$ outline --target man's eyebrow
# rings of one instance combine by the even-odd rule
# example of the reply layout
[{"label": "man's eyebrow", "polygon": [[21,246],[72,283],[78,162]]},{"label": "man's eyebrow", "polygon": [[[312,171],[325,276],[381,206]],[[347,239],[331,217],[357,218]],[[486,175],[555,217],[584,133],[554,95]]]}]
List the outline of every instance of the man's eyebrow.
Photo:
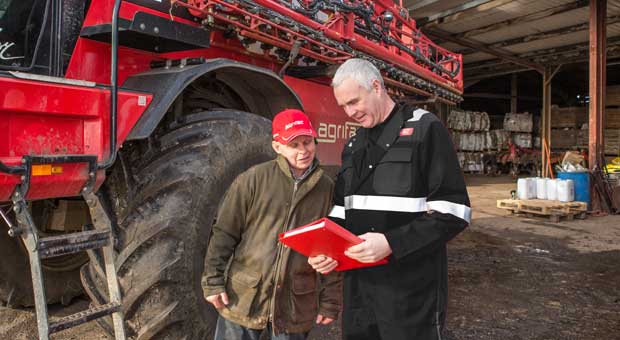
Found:
[{"label": "man's eyebrow", "polygon": [[346,102],[347,105],[353,104],[354,103],[358,101],[359,101],[359,97],[355,97],[357,98],[354,98]]}]

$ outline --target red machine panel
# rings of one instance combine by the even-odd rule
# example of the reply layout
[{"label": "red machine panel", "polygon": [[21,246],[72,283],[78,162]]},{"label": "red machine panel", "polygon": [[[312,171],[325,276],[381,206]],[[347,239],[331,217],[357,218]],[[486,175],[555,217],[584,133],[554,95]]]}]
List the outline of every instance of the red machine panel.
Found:
[{"label": "red machine panel", "polygon": [[[101,162],[108,157],[109,141],[109,111],[110,95],[109,90],[94,86],[80,86],[51,82],[45,82],[4,77],[0,77],[0,127],[3,132],[0,136],[0,160],[7,165],[19,165],[23,155],[78,155],[83,154],[96,155]],[[64,164],[58,167],[63,171],[57,173],[32,177],[31,189],[28,198],[33,199],[48,197],[57,197],[72,196],[79,193],[87,178],[87,164]],[[120,91],[118,106],[118,129],[117,141],[120,146],[136,122],[153,98],[150,94]],[[7,201],[16,184],[20,182],[19,176],[0,173],[0,201]],[[102,183],[104,172],[99,172],[98,184]]]}]

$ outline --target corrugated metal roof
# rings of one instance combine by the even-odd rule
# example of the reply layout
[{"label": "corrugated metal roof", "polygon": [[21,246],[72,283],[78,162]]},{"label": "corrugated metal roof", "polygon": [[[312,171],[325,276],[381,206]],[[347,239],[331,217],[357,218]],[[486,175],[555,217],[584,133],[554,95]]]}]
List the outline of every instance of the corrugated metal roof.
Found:
[{"label": "corrugated metal roof", "polygon": [[[418,22],[424,31],[442,32],[443,36],[447,34],[457,39],[466,39],[516,56],[529,57],[545,50],[554,49],[561,50],[563,54],[555,58],[559,62],[565,57],[567,62],[572,62],[584,49],[583,45],[588,43],[589,6],[587,1],[547,0],[519,0],[513,1],[491,0],[487,1],[473,0],[462,1],[442,0],[414,0],[402,2],[405,7],[412,8],[411,14]],[[607,37],[620,46],[620,0],[607,0],[607,16],[609,20],[607,27]],[[463,52],[466,72],[469,64],[498,58],[496,56],[450,42],[438,42],[449,50]],[[570,47],[576,47],[576,53]]]},{"label": "corrugated metal roof", "polygon": [[494,43],[506,40],[554,30],[573,25],[588,23],[588,8],[581,8],[562,14],[543,18],[539,20],[518,24],[511,25],[508,27],[495,30],[487,33],[471,36],[471,38],[484,43]]},{"label": "corrugated metal roof", "polygon": [[538,1],[536,0],[517,0],[490,10],[474,14],[465,18],[440,25],[441,28],[452,33],[458,33],[474,29],[488,25],[500,22],[517,17],[550,9],[560,5],[572,2],[573,1],[559,0]]}]

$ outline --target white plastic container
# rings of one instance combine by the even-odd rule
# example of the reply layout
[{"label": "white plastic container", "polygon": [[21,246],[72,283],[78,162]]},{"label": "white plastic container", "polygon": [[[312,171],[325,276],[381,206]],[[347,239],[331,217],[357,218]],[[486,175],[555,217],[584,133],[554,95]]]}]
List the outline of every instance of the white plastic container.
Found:
[{"label": "white plastic container", "polygon": [[526,178],[519,178],[517,182],[517,198],[520,199],[528,199],[529,185],[528,179]]},{"label": "white plastic container", "polygon": [[557,189],[558,199],[562,202],[570,202],[574,201],[574,181],[570,179],[566,180],[558,180]]},{"label": "white plastic container", "polygon": [[558,180],[556,179],[548,179],[546,183],[546,191],[547,199],[550,200],[556,200],[558,199],[557,192],[557,184]]},{"label": "white plastic container", "polygon": [[538,199],[543,199],[543,200],[547,199],[547,179],[545,178],[536,178],[536,195]]},{"label": "white plastic container", "polygon": [[534,178],[520,178],[517,182],[517,195],[519,199],[531,199],[536,198],[536,182]]},{"label": "white plastic container", "polygon": [[536,199],[537,197],[537,183],[536,178],[527,178],[529,179],[530,193],[529,199]]}]

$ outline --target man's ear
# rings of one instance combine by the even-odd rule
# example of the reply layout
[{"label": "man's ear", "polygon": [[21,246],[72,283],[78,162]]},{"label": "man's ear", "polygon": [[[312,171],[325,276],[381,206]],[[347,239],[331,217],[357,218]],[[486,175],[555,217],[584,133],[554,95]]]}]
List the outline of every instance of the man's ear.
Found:
[{"label": "man's ear", "polygon": [[280,149],[282,145],[278,142],[276,141],[272,141],[272,147],[274,151],[278,154],[281,154],[281,150]]},{"label": "man's ear", "polygon": [[374,92],[378,94],[381,92],[382,88],[382,86],[379,80],[375,79],[372,82],[373,93]]}]

